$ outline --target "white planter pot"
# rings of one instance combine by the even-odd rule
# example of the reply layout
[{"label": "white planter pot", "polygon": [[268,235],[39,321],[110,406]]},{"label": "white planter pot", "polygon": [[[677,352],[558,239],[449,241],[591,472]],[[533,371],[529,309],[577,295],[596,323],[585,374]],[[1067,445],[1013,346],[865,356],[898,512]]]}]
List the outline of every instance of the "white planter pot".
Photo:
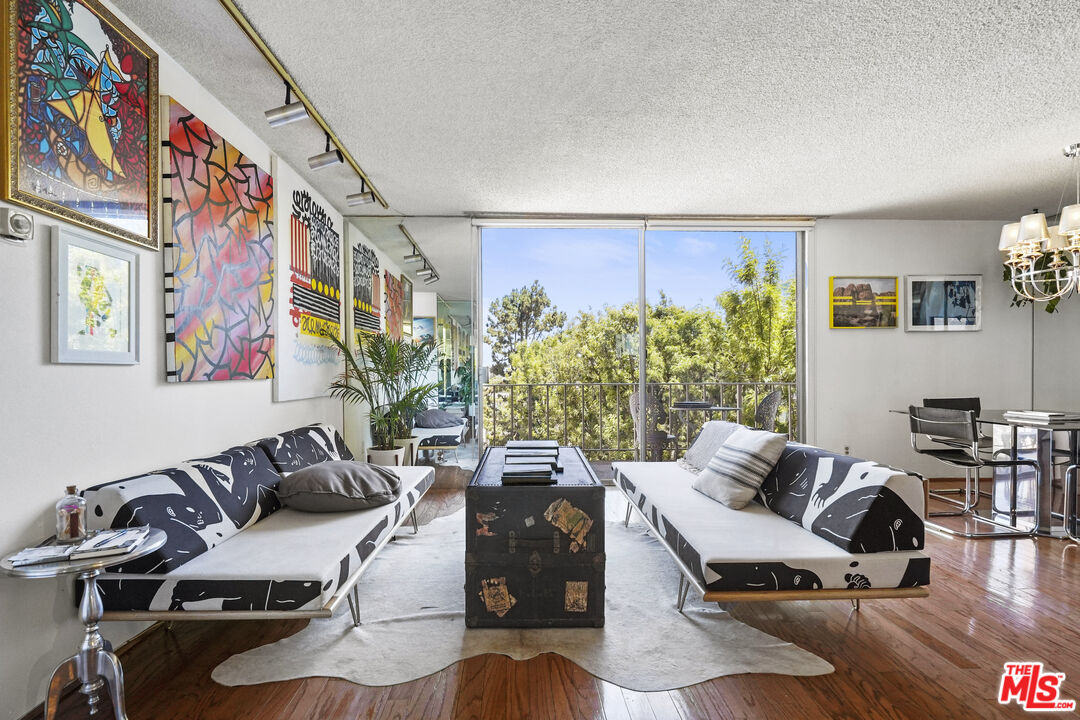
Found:
[{"label": "white planter pot", "polygon": [[405,450],[403,462],[404,465],[415,465],[418,443],[420,438],[401,438],[393,440],[395,447]]},{"label": "white planter pot", "polygon": [[367,461],[372,464],[386,466],[402,466],[405,452],[404,447],[399,447],[392,450],[367,449]]}]

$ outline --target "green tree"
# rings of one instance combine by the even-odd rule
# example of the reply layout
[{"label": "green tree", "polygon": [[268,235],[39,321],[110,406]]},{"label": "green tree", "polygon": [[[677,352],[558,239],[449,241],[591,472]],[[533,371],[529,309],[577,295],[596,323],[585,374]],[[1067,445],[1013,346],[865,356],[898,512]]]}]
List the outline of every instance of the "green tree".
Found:
[{"label": "green tree", "polygon": [[551,302],[538,280],[530,286],[525,286],[495,300],[490,304],[485,341],[492,349],[492,372],[498,375],[509,375],[512,367],[511,356],[517,348],[560,328],[566,323],[566,315],[558,310]]}]

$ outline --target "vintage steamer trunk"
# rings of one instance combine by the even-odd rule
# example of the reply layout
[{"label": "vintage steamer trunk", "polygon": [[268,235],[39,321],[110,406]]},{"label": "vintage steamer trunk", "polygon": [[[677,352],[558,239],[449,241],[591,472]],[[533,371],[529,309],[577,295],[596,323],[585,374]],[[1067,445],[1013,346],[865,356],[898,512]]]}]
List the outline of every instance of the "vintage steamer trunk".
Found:
[{"label": "vintage steamer trunk", "polygon": [[605,556],[604,547],[604,488],[577,447],[560,447],[558,460],[564,471],[556,473],[557,485],[503,485],[501,479],[505,448],[489,447],[466,490],[466,626],[471,627],[599,627],[604,625]]}]

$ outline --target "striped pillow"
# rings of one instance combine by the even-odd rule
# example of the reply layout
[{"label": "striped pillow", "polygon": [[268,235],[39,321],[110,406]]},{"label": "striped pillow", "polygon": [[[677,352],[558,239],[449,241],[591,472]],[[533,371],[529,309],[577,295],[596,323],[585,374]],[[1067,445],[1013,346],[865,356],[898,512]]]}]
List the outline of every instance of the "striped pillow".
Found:
[{"label": "striped pillow", "polygon": [[768,432],[740,427],[727,438],[693,483],[694,489],[736,510],[744,508],[753,498],[768,475],[774,468],[786,446],[786,436]]},{"label": "striped pillow", "polygon": [[742,426],[735,423],[723,421],[709,421],[704,424],[698,436],[687,451],[686,455],[678,460],[678,464],[684,469],[698,475],[707,465],[726,439],[737,429]]}]

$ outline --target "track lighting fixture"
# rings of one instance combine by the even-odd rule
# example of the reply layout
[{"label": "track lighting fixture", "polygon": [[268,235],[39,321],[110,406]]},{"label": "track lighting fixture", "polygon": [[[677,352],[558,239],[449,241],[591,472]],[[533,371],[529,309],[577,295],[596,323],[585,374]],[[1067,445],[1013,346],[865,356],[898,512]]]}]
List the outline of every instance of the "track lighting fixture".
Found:
[{"label": "track lighting fixture", "polygon": [[420,262],[424,260],[424,256],[418,252],[413,247],[414,253],[404,256],[404,262],[409,263],[413,263]]},{"label": "track lighting fixture", "polygon": [[423,279],[425,284],[430,284],[438,281],[439,277],[435,269],[430,265],[428,260],[421,251],[417,243],[403,224],[399,224],[399,230],[409,243],[412,251],[410,254],[404,256],[405,263],[418,263],[422,262],[423,266],[414,273],[418,278]]},{"label": "track lighting fixture", "polygon": [[330,135],[326,132],[326,140],[325,151],[308,158],[308,164],[310,169],[314,171],[328,167],[335,164],[343,163],[344,161],[342,154],[336,147],[331,151],[330,144]]},{"label": "track lighting fixture", "polygon": [[374,193],[367,189],[365,181],[361,177],[361,192],[353,193],[346,196],[346,202],[349,207],[353,207],[363,205],[374,203],[375,201]]},{"label": "track lighting fixture", "polygon": [[286,83],[285,105],[267,110],[264,114],[269,125],[273,128],[308,118],[308,112],[306,106],[300,101],[292,102],[291,95],[292,90],[290,85]]},{"label": "track lighting fixture", "polygon": [[439,280],[439,276],[437,275],[432,275],[432,276],[424,280],[424,284],[427,285],[437,282]]},{"label": "track lighting fixture", "polygon": [[430,275],[434,275],[434,270],[426,266],[415,272],[418,277],[426,277]]}]

